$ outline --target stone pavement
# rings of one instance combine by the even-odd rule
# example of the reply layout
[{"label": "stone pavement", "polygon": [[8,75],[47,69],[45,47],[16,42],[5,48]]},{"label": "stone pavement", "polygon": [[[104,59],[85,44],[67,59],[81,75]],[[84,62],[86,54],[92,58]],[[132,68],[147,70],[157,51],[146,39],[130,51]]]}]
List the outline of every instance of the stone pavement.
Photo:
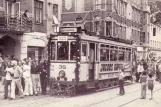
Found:
[{"label": "stone pavement", "polygon": [[161,107],[161,85],[160,83],[156,83],[155,87],[154,100],[149,100],[149,90],[148,92],[147,99],[143,100],[140,99],[140,88],[141,88],[139,83],[136,83],[125,87],[126,94],[123,96],[118,96],[117,94],[119,90],[118,89],[118,88],[108,90],[94,93],[90,93],[74,97],[68,98],[64,98],[53,96],[48,95],[42,96],[43,95],[37,96],[27,97],[23,99],[17,99],[12,101],[6,100],[2,100],[2,96],[0,93],[0,107],[42,107],[65,107],[63,106],[72,107],[114,107]]}]

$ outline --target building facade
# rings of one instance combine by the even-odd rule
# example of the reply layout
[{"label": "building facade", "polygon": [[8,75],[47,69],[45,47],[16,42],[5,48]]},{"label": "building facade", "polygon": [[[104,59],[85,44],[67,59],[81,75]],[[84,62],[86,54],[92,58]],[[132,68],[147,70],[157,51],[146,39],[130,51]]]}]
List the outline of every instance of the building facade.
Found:
[{"label": "building facade", "polygon": [[[103,36],[107,36],[115,38],[117,38],[125,40],[131,40],[137,46],[135,47],[140,47],[142,52],[143,52],[145,57],[144,58],[146,57],[146,48],[148,47],[149,37],[149,33],[150,9],[148,5],[147,0],[62,0],[62,26],[75,26],[75,21],[78,17],[82,19],[86,29],[89,31],[96,32],[100,35]],[[140,52],[138,52],[138,57],[140,54]]]},{"label": "building facade", "polygon": [[8,55],[12,56],[13,55],[19,59],[23,59],[29,57],[33,59],[40,60],[45,57],[44,54],[47,43],[47,35],[49,35],[49,33],[53,32],[52,26],[54,25],[52,18],[52,15],[56,15],[57,13],[57,17],[60,18],[60,15],[58,7],[60,7],[60,3],[53,0],[1,0],[0,3],[0,19],[1,17],[0,24],[0,51],[3,55],[4,56]]},{"label": "building facade", "polygon": [[150,26],[150,32],[149,45],[150,49],[149,47],[150,53],[150,54],[154,56],[151,57],[155,57],[157,60],[160,56],[161,58],[161,25],[155,25],[151,23]]}]

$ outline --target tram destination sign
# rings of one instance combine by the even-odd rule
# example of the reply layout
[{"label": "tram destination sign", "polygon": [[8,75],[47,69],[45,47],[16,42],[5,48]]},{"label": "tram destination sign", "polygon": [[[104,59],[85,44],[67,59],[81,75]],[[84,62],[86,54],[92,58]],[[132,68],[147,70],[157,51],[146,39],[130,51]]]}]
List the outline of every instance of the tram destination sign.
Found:
[{"label": "tram destination sign", "polygon": [[78,27],[60,27],[60,32],[63,33],[79,33],[80,32],[80,28]]},{"label": "tram destination sign", "polygon": [[66,36],[58,36],[58,41],[67,41],[68,39],[68,37]]}]

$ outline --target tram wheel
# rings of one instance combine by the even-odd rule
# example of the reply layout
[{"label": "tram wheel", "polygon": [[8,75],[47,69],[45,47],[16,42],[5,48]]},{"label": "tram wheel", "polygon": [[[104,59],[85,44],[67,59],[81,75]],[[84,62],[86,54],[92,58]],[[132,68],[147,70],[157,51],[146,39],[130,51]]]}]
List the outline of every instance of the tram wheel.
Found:
[{"label": "tram wheel", "polygon": [[75,87],[71,87],[67,89],[66,92],[67,96],[75,96],[76,94],[76,88]]}]

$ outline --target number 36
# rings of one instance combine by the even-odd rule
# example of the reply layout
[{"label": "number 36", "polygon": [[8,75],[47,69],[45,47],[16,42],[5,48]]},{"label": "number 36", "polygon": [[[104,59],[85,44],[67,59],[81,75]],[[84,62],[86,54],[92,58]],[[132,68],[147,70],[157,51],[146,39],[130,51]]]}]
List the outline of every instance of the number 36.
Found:
[{"label": "number 36", "polygon": [[66,69],[66,65],[59,65],[59,69]]}]

